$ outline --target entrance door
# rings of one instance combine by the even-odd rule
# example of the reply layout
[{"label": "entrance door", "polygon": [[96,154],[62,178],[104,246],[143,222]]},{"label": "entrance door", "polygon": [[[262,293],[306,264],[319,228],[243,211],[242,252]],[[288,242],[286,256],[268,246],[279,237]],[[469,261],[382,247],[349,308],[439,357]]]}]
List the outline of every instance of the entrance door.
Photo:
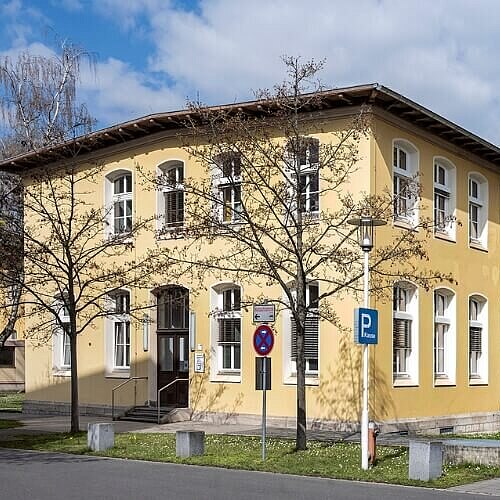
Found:
[{"label": "entrance door", "polygon": [[[158,390],[177,379],[189,379],[189,348],[188,329],[189,313],[188,290],[181,287],[170,287],[162,289],[158,294],[157,309],[157,337],[158,341],[157,348],[157,384]],[[177,382],[161,392],[159,405],[163,406],[184,407],[189,407],[188,395],[190,383],[186,380]]]},{"label": "entrance door", "polygon": [[[189,361],[188,338],[188,334],[159,334],[157,335],[158,341],[158,388],[161,388],[177,379],[187,379],[189,376]],[[163,391],[160,396],[160,400],[161,406],[188,407],[188,381],[179,381]]]}]

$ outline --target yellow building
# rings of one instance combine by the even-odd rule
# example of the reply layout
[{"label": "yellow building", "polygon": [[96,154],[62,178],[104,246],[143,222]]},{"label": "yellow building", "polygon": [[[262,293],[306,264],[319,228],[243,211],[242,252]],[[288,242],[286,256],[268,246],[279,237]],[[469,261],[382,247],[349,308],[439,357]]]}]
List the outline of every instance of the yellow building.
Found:
[{"label": "yellow building", "polygon": [[[408,230],[418,217],[433,216],[436,227],[426,244],[431,267],[453,275],[458,284],[441,283],[426,291],[406,281],[395,282],[392,300],[371,300],[371,306],[379,310],[379,344],[370,348],[370,417],[390,428],[412,428],[433,431],[497,429],[499,422],[500,364],[494,355],[500,349],[498,299],[500,268],[499,241],[500,149],[417,104],[381,85],[367,85],[322,92],[323,108],[307,113],[310,124],[320,120],[330,128],[310,135],[321,143],[331,131],[340,129],[363,107],[370,118],[370,135],[359,143],[358,171],[351,178],[353,190],[376,194],[388,189],[396,195],[393,220],[377,233],[377,245],[383,245],[395,230]],[[78,338],[80,400],[83,412],[110,414],[113,388],[129,380],[113,393],[118,410],[144,404],[156,405],[159,389],[180,378],[159,396],[162,406],[189,407],[191,417],[258,421],[261,409],[261,394],[255,390],[255,354],[251,340],[255,329],[251,308],[241,307],[241,297],[257,297],[263,286],[207,277],[203,288],[192,294],[193,282],[177,282],[147,291],[125,289],[113,295],[121,313],[102,320]],[[137,218],[158,214],[157,230],[141,237],[134,246],[141,251],[155,244],[170,248],[183,239],[184,203],[182,179],[196,174],[197,164],[181,146],[185,111],[152,115],[102,130],[78,139],[79,155],[64,145],[1,162],[1,168],[25,173],[41,165],[57,168],[72,160],[83,167],[104,164],[102,179],[94,187],[96,206],[113,205],[119,210],[102,232],[119,233]],[[307,414],[311,427],[356,426],[360,411],[360,348],[327,321],[309,325],[306,344]],[[68,411],[70,394],[68,350],[64,335],[55,332],[52,342],[35,346],[26,340],[26,411]],[[268,417],[279,425],[294,425],[296,408],[293,327],[289,314],[282,310],[273,325],[277,337],[272,354],[272,389],[268,397]],[[151,175],[164,174],[173,181],[170,188],[154,191],[140,182],[137,167]],[[126,304],[139,300],[153,304],[142,324],[128,320]],[[333,305],[343,325],[351,325],[356,299],[347,297]],[[422,183],[421,202],[404,195],[405,188],[417,175]],[[314,190],[303,194],[306,210],[319,210]],[[313,301],[319,290],[313,280],[308,287],[308,300]],[[258,102],[233,105],[257,113]],[[266,288],[267,297],[279,296],[278,286]],[[170,230],[170,238],[161,235],[164,227]],[[229,193],[233,208],[238,198]]]}]

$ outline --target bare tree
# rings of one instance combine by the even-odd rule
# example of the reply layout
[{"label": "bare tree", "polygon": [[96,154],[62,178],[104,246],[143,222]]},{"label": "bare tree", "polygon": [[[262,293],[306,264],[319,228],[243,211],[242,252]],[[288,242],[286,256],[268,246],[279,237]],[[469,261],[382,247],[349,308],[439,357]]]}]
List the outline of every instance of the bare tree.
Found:
[{"label": "bare tree", "polygon": [[[246,112],[244,108],[208,108],[192,102],[185,148],[203,169],[203,179],[184,179],[186,198],[186,231],[191,243],[178,251],[177,262],[192,264],[200,276],[208,273],[240,282],[257,283],[265,290],[266,285],[279,285],[284,297],[265,297],[290,311],[296,334],[297,410],[296,449],[306,449],[306,376],[305,335],[307,320],[323,318],[345,329],[339,322],[333,305],[336,298],[361,292],[363,270],[354,230],[346,221],[363,213],[388,220],[393,217],[394,199],[390,191],[378,196],[354,192],[349,180],[359,167],[359,143],[371,133],[366,114],[362,112],[346,126],[335,132],[329,124],[311,118],[310,113],[321,108],[323,98],[316,77],[323,64],[312,61],[304,64],[297,58],[284,58],[288,79],[272,90],[258,92],[258,112]],[[415,230],[394,230],[390,245],[376,247],[371,260],[372,292],[383,293],[397,279],[409,278],[427,288],[433,280],[449,279],[436,270],[421,271],[418,262],[426,259],[426,236],[432,228],[432,221],[421,217]],[[215,239],[223,240],[223,254],[207,244]],[[321,143],[311,135],[326,132],[330,137]],[[419,195],[418,182],[411,185],[413,198]],[[307,288],[313,279],[317,286],[317,296]]]},{"label": "bare tree", "polygon": [[[20,53],[16,59],[5,57],[0,60],[0,158],[6,158],[63,142],[78,135],[90,132],[94,121],[84,105],[77,102],[77,88],[82,63],[87,63],[91,72],[95,67],[93,55],[64,40],[60,45],[59,52],[51,57],[32,54],[28,52]],[[21,289],[17,284],[22,282],[23,272],[21,235],[14,237],[5,224],[0,226],[0,231],[7,231],[11,238],[3,237],[4,245],[2,249],[2,266],[10,271],[1,286],[9,298],[9,308],[3,329],[0,333],[0,349],[14,331],[18,315]],[[12,172],[2,172],[0,180],[0,219],[12,218],[14,212],[22,219],[22,191],[19,178]]]},{"label": "bare tree", "polygon": [[[24,223],[15,217],[8,224],[9,231],[3,231],[4,237],[23,237],[24,277],[18,280],[8,272],[2,271],[4,279],[9,280],[23,291],[19,304],[23,311],[26,327],[25,335],[33,342],[46,342],[52,339],[55,329],[69,338],[71,377],[71,432],[79,431],[78,373],[77,337],[96,325],[97,319],[125,312],[138,321],[143,319],[140,313],[147,304],[133,303],[119,303],[114,300],[116,292],[125,288],[136,291],[142,286],[151,287],[156,255],[154,248],[140,253],[134,242],[142,230],[149,230],[150,220],[132,220],[132,215],[125,206],[115,204],[105,207],[96,206],[95,199],[96,186],[102,186],[102,167],[80,168],[72,163],[61,169],[43,168],[24,176]],[[124,182],[131,182],[131,174]]]},{"label": "bare tree", "polygon": [[76,94],[82,62],[88,63],[90,71],[96,68],[93,55],[79,47],[65,41],[60,44],[60,53],[50,57],[23,52],[19,54],[16,60],[6,57],[0,60],[0,110],[3,124],[1,138],[0,156],[6,158],[21,153],[60,143],[91,131],[94,122],[85,105],[78,103]]}]

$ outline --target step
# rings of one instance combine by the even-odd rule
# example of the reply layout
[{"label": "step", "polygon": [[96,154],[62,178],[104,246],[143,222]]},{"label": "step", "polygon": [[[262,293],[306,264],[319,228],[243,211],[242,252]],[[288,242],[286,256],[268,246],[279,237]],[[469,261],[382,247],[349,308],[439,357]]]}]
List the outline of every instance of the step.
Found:
[{"label": "step", "polygon": [[[125,415],[119,418],[122,420],[141,421],[148,422],[158,422],[158,411],[156,407],[148,406],[138,406],[127,411]],[[190,418],[190,412],[188,408],[183,408],[161,407],[160,410],[160,423],[166,423],[189,420]]]}]

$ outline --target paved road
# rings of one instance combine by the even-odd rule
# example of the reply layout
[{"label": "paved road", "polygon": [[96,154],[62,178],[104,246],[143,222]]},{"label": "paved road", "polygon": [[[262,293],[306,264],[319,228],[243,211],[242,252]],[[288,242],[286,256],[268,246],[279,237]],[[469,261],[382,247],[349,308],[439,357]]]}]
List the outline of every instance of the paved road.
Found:
[{"label": "paved road", "polygon": [[302,477],[201,467],[131,461],[6,449],[0,449],[0,498],[14,500],[133,500],[163,499],[168,500],[258,500],[262,499],[283,500],[330,499],[369,500],[380,498],[387,500],[411,500],[434,499],[465,500],[480,499],[485,500],[486,496],[435,490]]}]

